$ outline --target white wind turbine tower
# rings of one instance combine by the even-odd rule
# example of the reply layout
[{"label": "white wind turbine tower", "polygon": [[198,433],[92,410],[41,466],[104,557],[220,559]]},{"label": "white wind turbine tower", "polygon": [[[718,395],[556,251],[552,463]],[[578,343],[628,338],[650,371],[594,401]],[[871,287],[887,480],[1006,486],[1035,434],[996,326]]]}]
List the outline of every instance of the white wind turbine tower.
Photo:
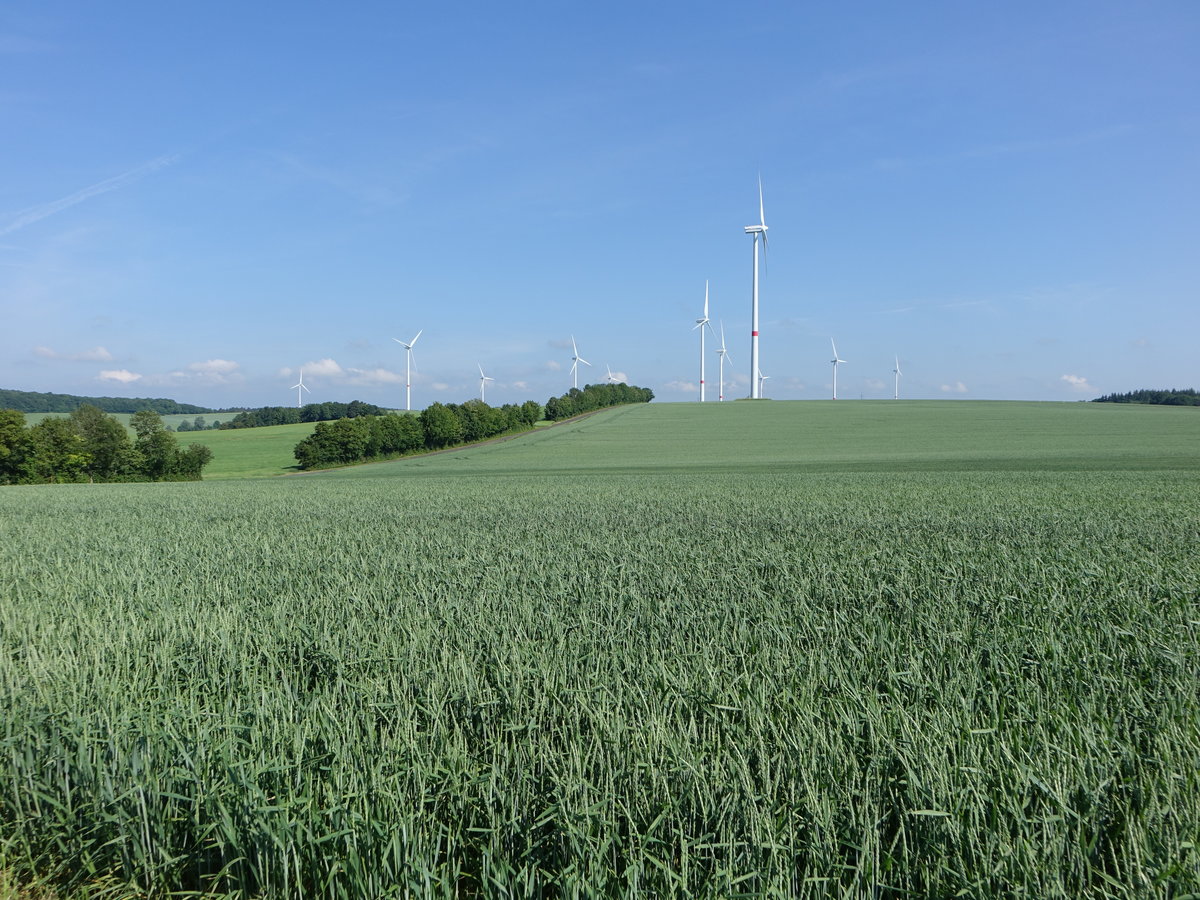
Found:
[{"label": "white wind turbine tower", "polygon": [[725,345],[725,338],[723,324],[721,322],[721,347],[715,351],[719,357],[719,402],[723,402],[724,397],[723,395],[724,383],[723,368],[728,352]]},{"label": "white wind turbine tower", "polygon": [[894,399],[899,400],[899,381],[902,374],[900,369],[897,355],[895,359],[895,367],[893,371],[895,378]]},{"label": "white wind turbine tower", "polygon": [[494,381],[494,378],[485,375],[484,371],[482,368],[481,364],[478,364],[480,373],[480,396],[481,402],[485,402],[485,386],[487,381]]},{"label": "white wind turbine tower", "polygon": [[832,400],[837,400],[837,366],[848,361],[839,358],[834,341],[831,337],[831,345],[833,349],[833,357],[831,361],[833,369]]},{"label": "white wind turbine tower", "polygon": [[423,332],[423,328],[407,343],[395,338],[392,339],[406,348],[406,410],[411,411],[411,372],[413,360],[413,347]]},{"label": "white wind turbine tower", "polygon": [[573,351],[571,372],[573,379],[573,388],[577,388],[577,376],[578,364],[581,363],[590,367],[591,363],[579,356],[576,343],[572,335],[572,341]]},{"label": "white wind turbine tower", "polygon": [[[764,260],[767,246],[767,229],[763,207],[761,176],[759,182],[760,210],[760,224],[744,227],[745,233],[753,235],[752,309],[752,324],[750,369],[752,373],[758,373],[759,355],[758,349],[759,335],[759,279],[758,248],[759,236],[762,236]],[[752,398],[759,398],[761,394],[761,383],[752,379]]]},{"label": "white wind turbine tower", "polygon": [[301,408],[303,392],[311,392],[308,387],[303,384],[303,371],[301,367],[298,384],[290,387],[293,389],[297,389],[298,393],[297,408]]},{"label": "white wind turbine tower", "polygon": [[696,319],[693,330],[700,329],[700,372],[699,387],[700,391],[699,402],[705,402],[705,329],[712,332],[709,316],[709,283],[706,279],[704,310],[702,317]]}]

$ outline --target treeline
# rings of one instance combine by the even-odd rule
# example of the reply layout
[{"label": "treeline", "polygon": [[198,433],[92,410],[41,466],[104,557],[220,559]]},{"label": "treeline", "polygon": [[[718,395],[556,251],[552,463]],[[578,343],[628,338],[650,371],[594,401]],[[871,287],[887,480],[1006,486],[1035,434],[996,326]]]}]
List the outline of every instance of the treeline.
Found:
[{"label": "treeline", "polygon": [[432,404],[418,415],[392,413],[344,418],[329,422],[318,422],[312,434],[296,445],[294,454],[302,470],[388,458],[424,450],[437,449],[481,440],[501,434],[530,429],[543,417],[543,408],[536,401],[493,407],[481,401],[472,400],[462,404]]},{"label": "treeline", "polygon": [[1143,389],[1124,393],[1114,393],[1097,398],[1092,402],[1133,403],[1173,405],[1200,406],[1200,394],[1194,389],[1147,390]]},{"label": "treeline", "polygon": [[631,403],[650,402],[654,396],[652,389],[620,384],[598,384],[586,385],[584,389],[573,388],[566,394],[549,400],[546,405],[545,417],[549,420],[556,421],[602,408]]},{"label": "treeline", "polygon": [[28,428],[23,413],[16,410],[0,409],[0,484],[25,484],[91,482],[166,481],[200,480],[202,468],[213,458],[208,447],[196,443],[180,450],[173,434],[165,428],[158,413],[151,410],[140,410],[130,418],[135,437],[132,441],[125,426],[95,406],[86,404],[75,409],[67,417],[51,416]]},{"label": "treeline", "polygon": [[329,402],[308,404],[302,407],[285,407],[273,406],[247,410],[240,413],[232,419],[219,425],[220,429],[233,429],[327,421],[365,416],[381,416],[387,414],[387,409],[357,400],[349,403]]},{"label": "treeline", "polygon": [[86,404],[107,413],[135,413],[142,410],[150,410],[161,415],[209,413],[222,411],[188,404],[182,404],[170,399],[95,397],[88,397],[65,394],[31,392],[7,389],[0,389],[0,408],[24,412],[69,413]]},{"label": "treeline", "polygon": [[196,416],[194,420],[190,423],[185,420],[179,423],[175,430],[179,432],[186,432],[210,430],[218,429],[220,426],[220,421],[214,421],[208,424],[203,416]]}]

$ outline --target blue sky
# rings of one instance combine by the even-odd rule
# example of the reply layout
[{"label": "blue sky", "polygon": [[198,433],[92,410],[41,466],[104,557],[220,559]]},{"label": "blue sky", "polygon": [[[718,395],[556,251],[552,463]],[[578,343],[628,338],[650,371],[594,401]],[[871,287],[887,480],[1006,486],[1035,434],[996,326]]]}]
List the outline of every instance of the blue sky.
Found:
[{"label": "blue sky", "polygon": [[[404,341],[421,329],[412,405],[477,397],[479,363],[489,373],[488,402],[543,400],[570,387],[571,335],[592,364],[580,381],[603,381],[606,366],[666,400],[697,400],[698,338],[692,327],[710,280],[713,323],[724,322],[730,358],[728,398],[748,394],[751,240],[741,229],[757,220],[757,176],[763,181],[770,248],[761,288],[761,365],[769,398],[816,399],[829,396],[831,336],[841,354],[840,397],[891,397],[894,355],[900,355],[902,397],[1070,400],[1144,387],[1200,387],[1200,178],[1200,3],[1178,2],[723,4],[304,4],[15,2],[0,9],[0,161],[0,388],[170,398],[217,407],[291,403],[300,366],[315,399],[404,404]],[[707,377],[712,400],[718,372],[710,338]]]}]

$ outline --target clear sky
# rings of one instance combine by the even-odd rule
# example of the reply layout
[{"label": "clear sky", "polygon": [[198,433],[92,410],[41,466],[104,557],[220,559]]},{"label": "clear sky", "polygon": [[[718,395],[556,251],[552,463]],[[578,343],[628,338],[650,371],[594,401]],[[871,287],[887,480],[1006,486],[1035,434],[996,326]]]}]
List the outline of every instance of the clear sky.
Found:
[{"label": "clear sky", "polygon": [[[291,404],[300,366],[312,399],[404,404],[404,341],[418,332],[413,407],[477,397],[480,363],[489,374],[488,402],[541,400],[570,388],[570,336],[590,363],[579,383],[605,380],[605,367],[667,400],[697,399],[698,318],[709,279],[713,325],[725,324],[732,397],[748,394],[751,240],[761,172],[770,245],[761,287],[761,362],[769,398],[828,397],[832,336],[842,357],[840,397],[889,398],[898,354],[902,397],[1069,400],[1146,387],[1200,387],[1200,2],[841,3],[106,3],[15,0],[0,10],[0,388],[167,398],[213,406]],[[718,361],[710,337],[707,379],[714,400]]]}]

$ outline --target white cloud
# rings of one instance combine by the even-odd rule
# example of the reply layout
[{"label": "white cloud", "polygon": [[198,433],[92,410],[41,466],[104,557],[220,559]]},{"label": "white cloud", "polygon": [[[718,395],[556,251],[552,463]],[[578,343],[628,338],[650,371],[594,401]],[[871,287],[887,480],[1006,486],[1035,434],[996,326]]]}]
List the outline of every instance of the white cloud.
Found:
[{"label": "white cloud", "polygon": [[522,390],[527,390],[529,387],[529,383],[525,381],[515,381],[512,386],[517,389]]},{"label": "white cloud", "polygon": [[404,384],[404,375],[380,367],[370,369],[349,368],[346,370],[350,383],[360,385],[397,384]]},{"label": "white cloud", "polygon": [[232,361],[221,359],[214,359],[202,362],[197,362],[189,364],[188,368],[193,371],[203,375],[227,375],[235,371],[240,367],[238,363]]},{"label": "white cloud", "polygon": [[699,391],[698,385],[694,383],[690,382],[676,380],[669,382],[665,385],[668,389],[686,393],[695,393]]},{"label": "white cloud", "polygon": [[562,369],[562,365],[558,362],[554,360],[548,360],[545,365],[548,370],[553,371],[559,371]]},{"label": "white cloud", "polygon": [[875,390],[883,389],[886,385],[882,380],[876,379],[867,379],[865,383],[868,388]]},{"label": "white cloud", "polygon": [[301,367],[304,373],[314,376],[345,377],[347,373],[336,361],[330,358],[325,358],[320,360],[307,362]]},{"label": "white cloud", "polygon": [[612,371],[612,377],[618,382],[623,382],[628,383],[629,379],[627,373],[620,371]]},{"label": "white cloud", "polygon": [[102,371],[96,376],[97,380],[106,381],[112,381],[126,384],[140,380],[143,376],[140,374],[121,369],[122,370],[106,370]]},{"label": "white cloud", "polygon": [[958,381],[953,384],[943,384],[940,388],[942,392],[951,393],[968,393],[968,388],[962,381]]},{"label": "white cloud", "polygon": [[433,382],[430,386],[433,390],[441,392],[448,390],[450,386],[446,383],[442,382]]},{"label": "white cloud", "polygon": [[1080,392],[1095,393],[1095,388],[1089,384],[1086,377],[1077,375],[1067,374],[1060,376],[1060,380],[1066,382],[1072,390]]},{"label": "white cloud", "polygon": [[143,177],[170,165],[178,160],[178,155],[164,155],[126,172],[92,185],[60,199],[24,210],[6,226],[0,228],[0,236],[7,235],[87,200],[92,197],[118,189]]},{"label": "white cloud", "polygon": [[41,357],[49,359],[71,361],[112,361],[114,356],[105,348],[100,346],[72,354],[59,352],[44,346],[34,347],[34,353]]}]

